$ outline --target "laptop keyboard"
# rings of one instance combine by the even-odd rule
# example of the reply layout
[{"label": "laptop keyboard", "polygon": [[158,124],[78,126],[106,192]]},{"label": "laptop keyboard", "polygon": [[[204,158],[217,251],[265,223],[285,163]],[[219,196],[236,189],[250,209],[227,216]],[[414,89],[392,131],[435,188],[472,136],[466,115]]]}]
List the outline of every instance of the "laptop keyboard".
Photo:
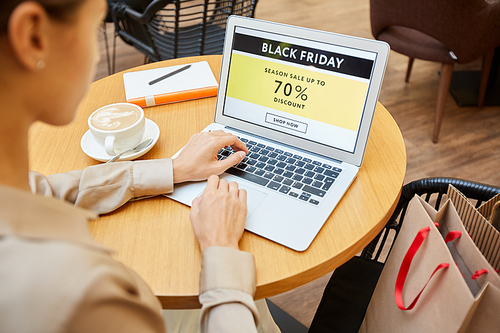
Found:
[{"label": "laptop keyboard", "polygon": [[[239,137],[241,141],[245,143],[249,151],[246,157],[238,164],[230,168],[225,172],[239,177],[289,196],[291,196],[314,205],[318,205],[332,186],[336,179],[343,169],[295,154],[244,138]],[[219,160],[224,159],[231,155],[234,151],[231,147],[227,147],[220,150],[217,155]]]}]

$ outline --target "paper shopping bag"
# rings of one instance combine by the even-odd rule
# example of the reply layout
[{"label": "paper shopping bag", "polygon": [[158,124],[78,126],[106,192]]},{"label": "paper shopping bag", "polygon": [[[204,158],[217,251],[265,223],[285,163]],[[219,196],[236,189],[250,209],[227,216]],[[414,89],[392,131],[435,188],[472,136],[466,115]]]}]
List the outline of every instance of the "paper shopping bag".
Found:
[{"label": "paper shopping bag", "polygon": [[457,211],[467,231],[470,235],[478,248],[494,269],[500,270],[500,231],[491,223],[496,223],[496,219],[500,219],[499,203],[500,205],[500,194],[486,202],[477,209],[461,192],[451,185],[449,185],[447,196],[451,200]]},{"label": "paper shopping bag", "polygon": [[[367,310],[360,332],[475,332],[479,329],[483,332],[496,332],[500,326],[500,318],[484,308],[499,309],[500,301],[500,279],[478,250],[466,232],[454,207],[449,200],[438,213],[417,195],[410,204],[403,225],[387,260]],[[435,224],[435,220],[439,225],[439,230]],[[464,277],[470,273],[470,277]]]}]

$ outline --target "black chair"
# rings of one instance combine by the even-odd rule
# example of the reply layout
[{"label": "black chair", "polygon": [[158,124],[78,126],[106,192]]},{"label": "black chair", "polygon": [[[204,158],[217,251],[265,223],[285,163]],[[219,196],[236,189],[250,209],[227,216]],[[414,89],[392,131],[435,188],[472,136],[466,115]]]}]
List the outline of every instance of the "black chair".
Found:
[{"label": "black chair", "polygon": [[421,196],[428,202],[434,202],[435,209],[439,208],[448,189],[448,185],[451,184],[464,194],[468,198],[477,200],[476,208],[499,193],[500,188],[488,185],[452,178],[428,178],[411,182],[403,187],[401,197],[393,214],[380,234],[364,249],[359,257],[355,257],[335,270],[325,289],[323,296],[308,333],[339,332],[358,332],[362,322],[372,295],[383,267],[380,257],[384,247],[392,247],[393,243],[386,244],[389,234],[393,234],[395,239],[401,227],[409,203],[416,193]]},{"label": "black chair", "polygon": [[110,7],[116,31],[123,40],[145,54],[150,61],[157,61],[199,55],[222,54],[226,23],[228,16],[235,15],[253,17],[258,0],[153,0],[142,13],[137,11],[124,1],[118,0]]},{"label": "black chair", "polygon": [[106,52],[106,57],[108,68],[108,75],[114,74],[115,70],[116,48],[116,40],[117,34],[115,29],[113,35],[113,46],[112,53],[110,56],[107,28],[107,23],[112,23],[114,22],[112,17],[111,8],[113,4],[119,1],[122,1],[126,3],[132,8],[138,11],[143,11],[152,0],[107,0],[108,7],[108,11],[106,16],[103,22],[102,29],[105,44]]}]

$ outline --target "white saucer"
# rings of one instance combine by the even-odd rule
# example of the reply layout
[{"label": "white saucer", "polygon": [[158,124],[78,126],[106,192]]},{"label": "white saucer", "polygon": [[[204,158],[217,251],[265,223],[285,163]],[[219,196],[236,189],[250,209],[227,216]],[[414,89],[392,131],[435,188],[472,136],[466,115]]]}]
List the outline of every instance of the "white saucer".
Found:
[{"label": "white saucer", "polygon": [[[81,142],[81,147],[84,153],[90,157],[101,162],[105,162],[112,158],[113,156],[108,155],[104,148],[96,141],[88,129],[82,137]],[[160,131],[158,125],[153,121],[147,118],[145,120],[145,129],[143,137],[141,140],[141,142],[148,139],[153,139],[153,141],[148,147],[143,150],[136,153],[132,154],[125,155],[119,158],[118,161],[128,161],[133,160],[145,154],[150,150],[151,150],[156,143],[159,137]]]}]

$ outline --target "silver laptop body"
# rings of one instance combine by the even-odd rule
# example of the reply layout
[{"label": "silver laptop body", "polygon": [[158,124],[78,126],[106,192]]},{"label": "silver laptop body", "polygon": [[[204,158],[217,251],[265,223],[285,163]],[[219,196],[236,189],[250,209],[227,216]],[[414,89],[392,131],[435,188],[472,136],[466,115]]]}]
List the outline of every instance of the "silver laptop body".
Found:
[{"label": "silver laptop body", "polygon": [[[214,123],[210,124],[204,131],[221,129],[239,136],[251,150],[244,161],[221,176],[229,181],[235,181],[248,192],[247,230],[298,251],[306,250],[355,178],[361,166],[389,52],[389,46],[382,42],[236,16],[228,19]],[[181,184],[169,197],[187,205],[205,189],[205,182]],[[223,158],[232,152],[221,150],[218,158]]]}]

